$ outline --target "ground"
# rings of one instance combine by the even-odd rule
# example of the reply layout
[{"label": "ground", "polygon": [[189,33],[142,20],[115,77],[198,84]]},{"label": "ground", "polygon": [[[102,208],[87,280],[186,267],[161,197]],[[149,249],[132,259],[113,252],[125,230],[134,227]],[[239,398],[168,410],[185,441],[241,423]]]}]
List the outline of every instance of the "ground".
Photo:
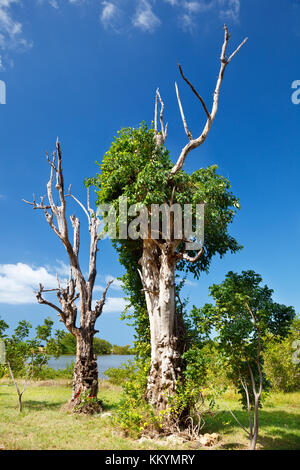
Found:
[{"label": "ground", "polygon": [[[117,450],[147,449],[151,450],[164,449],[202,449],[193,442],[178,445],[165,440],[152,442],[148,440],[139,441],[126,437],[112,422],[111,414],[113,414],[121,394],[121,387],[113,385],[106,381],[100,381],[99,396],[103,401],[107,414],[94,416],[76,415],[61,412],[60,408],[70,398],[71,392],[70,382],[63,380],[35,382],[25,391],[23,400],[24,410],[20,414],[17,405],[17,396],[13,385],[4,380],[0,382],[0,449],[34,449],[38,450],[55,449],[94,449]],[[260,420],[261,428],[258,448],[265,449],[300,450],[300,392],[285,394],[271,394],[267,397],[264,408],[260,412]],[[219,401],[219,408],[215,416],[207,419],[203,433],[217,433],[221,435],[221,440],[214,449],[246,449],[248,444],[247,436],[244,431],[240,429],[226,409],[223,403]],[[240,406],[236,395],[232,392],[228,392],[223,398],[244,425],[247,425],[247,416]]]}]

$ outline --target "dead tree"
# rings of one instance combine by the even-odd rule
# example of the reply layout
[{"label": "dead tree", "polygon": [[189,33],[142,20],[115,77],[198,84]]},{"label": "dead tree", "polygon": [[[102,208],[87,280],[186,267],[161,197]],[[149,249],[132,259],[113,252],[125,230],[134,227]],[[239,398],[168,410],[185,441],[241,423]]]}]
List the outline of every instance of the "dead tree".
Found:
[{"label": "dead tree", "polygon": [[[102,313],[108,289],[112,281],[109,281],[103,292],[101,299],[93,305],[93,291],[97,272],[96,267],[98,244],[98,233],[100,222],[93,209],[91,210],[88,192],[87,209],[71,192],[71,185],[66,195],[62,167],[62,157],[60,144],[57,140],[56,148],[51,160],[46,152],[47,160],[50,166],[50,177],[47,187],[47,203],[44,202],[45,196],[40,198],[40,202],[34,202],[23,201],[33,206],[33,209],[43,211],[46,219],[51,228],[65,247],[68,256],[70,267],[70,275],[66,285],[62,286],[60,281],[57,277],[58,287],[55,289],[47,289],[41,284],[36,296],[38,303],[46,305],[54,309],[68,330],[76,339],[77,348],[73,382],[73,395],[69,404],[71,408],[85,412],[101,411],[101,402],[93,399],[93,406],[81,406],[83,396],[96,398],[98,391],[98,370],[96,358],[93,351],[93,337],[99,331],[95,329],[95,323]],[[87,216],[90,236],[89,270],[87,281],[83,274],[79,262],[80,236],[80,221],[75,215],[71,215],[70,219],[73,230],[73,244],[69,237],[69,230],[66,211],[66,197],[72,198],[81,208]],[[56,292],[59,306],[45,299],[44,294],[50,292]],[[59,206],[54,202],[53,189],[54,183],[59,199]],[[80,313],[79,325],[77,325],[78,309],[79,307]]]},{"label": "dead tree", "polygon": [[[145,296],[150,325],[151,341],[151,364],[147,391],[148,401],[159,411],[168,407],[168,396],[173,395],[176,388],[176,382],[181,379],[182,372],[181,363],[183,322],[180,316],[176,314],[175,268],[179,260],[184,260],[188,263],[197,263],[203,252],[202,248],[195,257],[189,256],[186,252],[178,251],[182,241],[171,238],[166,240],[156,240],[149,238],[143,240],[143,253],[139,262],[141,266],[140,275]],[[181,151],[177,161],[170,173],[170,178],[181,170],[189,153],[204,143],[215,119],[218,109],[220,91],[225,71],[227,66],[245,43],[247,37],[228,58],[226,54],[229,39],[229,35],[226,25],[224,26],[225,34],[220,59],[221,63],[216,85],[213,96],[213,101],[211,111],[209,111],[204,101],[184,74],[181,66],[179,64],[179,70],[182,77],[199,100],[204,110],[206,117],[206,122],[201,133],[197,138],[193,138],[187,124],[179,94],[177,83],[175,85],[179,108],[185,132],[188,138],[188,142]],[[167,128],[163,121],[164,104],[158,89],[156,93],[155,106],[154,127],[157,145],[163,146],[167,136]],[[158,107],[160,103],[160,130],[158,130]],[[172,206],[172,200],[168,203]]]}]

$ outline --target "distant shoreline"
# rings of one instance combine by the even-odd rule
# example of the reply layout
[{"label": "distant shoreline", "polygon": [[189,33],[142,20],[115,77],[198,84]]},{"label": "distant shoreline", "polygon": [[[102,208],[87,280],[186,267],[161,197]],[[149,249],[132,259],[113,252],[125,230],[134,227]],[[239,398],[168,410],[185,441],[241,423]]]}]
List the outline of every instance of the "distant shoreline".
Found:
[{"label": "distant shoreline", "polygon": [[[113,353],[109,354],[96,354],[97,358],[99,356],[134,356],[134,353],[120,354],[116,354]],[[75,354],[62,354],[58,356],[57,357],[57,358],[61,357],[76,356],[76,352]],[[54,355],[48,354],[52,357],[56,357]]]},{"label": "distant shoreline", "polygon": [[[134,356],[133,352],[132,354],[96,354],[97,357],[101,357],[106,356],[104,357],[113,356]],[[52,354],[49,354],[47,355],[58,359],[60,357],[70,357],[70,356],[74,357],[77,355],[75,354],[60,354],[60,355],[56,357]]]}]

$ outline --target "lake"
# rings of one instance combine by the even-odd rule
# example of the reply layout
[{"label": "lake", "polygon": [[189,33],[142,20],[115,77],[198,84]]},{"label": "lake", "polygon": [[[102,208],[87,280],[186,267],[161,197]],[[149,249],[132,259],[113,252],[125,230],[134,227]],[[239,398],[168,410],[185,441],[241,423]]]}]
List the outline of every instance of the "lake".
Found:
[{"label": "lake", "polygon": [[[110,368],[117,368],[121,366],[121,364],[125,363],[130,360],[134,359],[134,355],[104,355],[100,356],[97,356],[98,372],[100,378],[106,378],[105,371]],[[61,369],[65,369],[73,360],[75,363],[76,356],[70,355],[65,355],[58,358],[50,357],[48,362],[48,366],[56,370]]]}]

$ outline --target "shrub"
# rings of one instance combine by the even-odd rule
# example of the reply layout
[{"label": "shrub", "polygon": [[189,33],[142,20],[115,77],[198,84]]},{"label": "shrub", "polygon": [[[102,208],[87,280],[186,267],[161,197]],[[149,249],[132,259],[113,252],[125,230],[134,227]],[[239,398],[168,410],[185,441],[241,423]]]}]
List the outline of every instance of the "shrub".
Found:
[{"label": "shrub", "polygon": [[267,378],[271,384],[272,390],[280,392],[291,392],[300,390],[300,367],[292,362],[293,348],[293,341],[295,341],[295,335],[291,335],[282,341],[275,339],[269,341],[264,354],[264,368]]}]

